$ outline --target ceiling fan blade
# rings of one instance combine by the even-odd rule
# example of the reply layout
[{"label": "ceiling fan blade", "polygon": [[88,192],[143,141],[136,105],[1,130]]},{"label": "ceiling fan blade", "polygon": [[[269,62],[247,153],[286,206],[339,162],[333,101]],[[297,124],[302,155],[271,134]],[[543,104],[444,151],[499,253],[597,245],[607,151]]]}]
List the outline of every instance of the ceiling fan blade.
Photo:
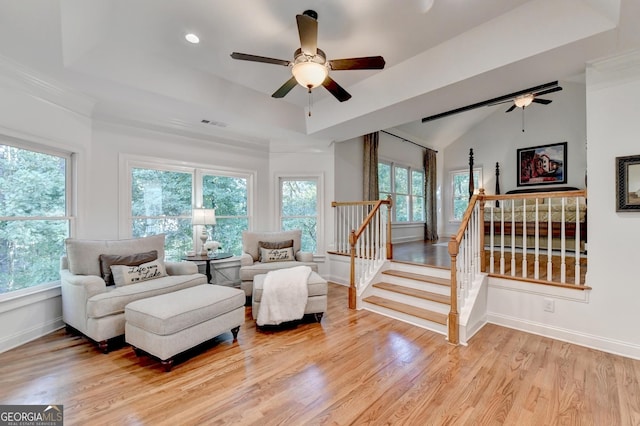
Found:
[{"label": "ceiling fan blade", "polygon": [[533,95],[537,97],[538,96],[547,94],[563,90],[563,88],[561,87],[556,87],[554,88],[553,88],[541,91],[533,94]]},{"label": "ceiling fan blade", "polygon": [[516,107],[516,106],[514,103],[510,108],[505,111],[507,113],[513,111]]},{"label": "ceiling fan blade", "polygon": [[292,63],[290,61],[272,58],[253,55],[235,52],[230,55],[233,59],[249,61],[266,63],[278,65],[288,66]]},{"label": "ceiling fan blade", "polygon": [[291,78],[272,94],[272,97],[277,98],[282,98],[288,94],[297,84],[295,77],[291,77]]},{"label": "ceiling fan blade", "polygon": [[381,56],[372,56],[370,57],[351,58],[343,59],[335,59],[329,61],[330,68],[333,70],[348,70],[371,69],[383,69],[385,65],[385,59]]},{"label": "ceiling fan blade", "polygon": [[317,52],[317,42],[318,24],[317,20],[306,14],[301,15],[296,15],[297,24],[302,52],[309,56],[314,56]]},{"label": "ceiling fan blade", "polygon": [[551,103],[553,101],[551,100],[544,99],[534,98],[532,102],[537,103],[544,104],[542,105],[547,105]]},{"label": "ceiling fan blade", "polygon": [[348,92],[337,83],[329,76],[327,76],[322,84],[333,96],[341,102],[349,100],[351,96]]}]

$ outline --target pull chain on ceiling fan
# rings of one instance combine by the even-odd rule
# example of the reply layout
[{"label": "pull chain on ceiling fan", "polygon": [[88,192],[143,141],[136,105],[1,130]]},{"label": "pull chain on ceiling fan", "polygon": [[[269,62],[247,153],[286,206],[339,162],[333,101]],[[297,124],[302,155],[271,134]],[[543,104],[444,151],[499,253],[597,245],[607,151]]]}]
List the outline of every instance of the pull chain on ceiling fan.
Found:
[{"label": "pull chain on ceiling fan", "polygon": [[337,99],[341,102],[347,101],[352,96],[330,77],[330,71],[347,70],[384,69],[385,61],[382,56],[376,56],[340,59],[327,60],[324,52],[317,47],[317,38],[318,28],[317,13],[312,10],[307,10],[301,15],[296,15],[296,19],[301,47],[294,52],[293,61],[284,60],[235,52],[231,54],[232,59],[266,63],[291,67],[292,77],[271,95],[275,98],[283,98],[298,84],[306,88],[310,96],[313,89],[322,85]]}]

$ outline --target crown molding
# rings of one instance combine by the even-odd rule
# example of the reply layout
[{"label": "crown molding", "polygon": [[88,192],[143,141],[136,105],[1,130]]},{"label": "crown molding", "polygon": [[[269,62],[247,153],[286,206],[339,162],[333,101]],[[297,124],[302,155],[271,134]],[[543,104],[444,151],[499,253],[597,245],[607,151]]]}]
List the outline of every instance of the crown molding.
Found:
[{"label": "crown molding", "polygon": [[89,96],[52,79],[24,65],[0,55],[0,84],[15,89],[25,92],[34,97],[42,100],[69,111],[86,117],[90,117],[96,101]]},{"label": "crown molding", "polygon": [[174,119],[169,122],[165,122],[149,120],[143,120],[129,117],[129,118],[102,112],[93,118],[95,124],[101,124],[131,131],[138,131],[160,133],[164,135],[171,135],[188,139],[207,147],[223,149],[228,152],[233,151],[244,154],[264,156],[268,154],[269,150],[269,140],[246,137],[231,137],[227,135],[214,134],[209,128],[206,132],[201,130],[207,124],[191,123]]},{"label": "crown molding", "polygon": [[589,90],[595,90],[629,82],[640,80],[640,49],[634,49],[609,57],[589,62],[586,69],[587,81],[587,86]]}]

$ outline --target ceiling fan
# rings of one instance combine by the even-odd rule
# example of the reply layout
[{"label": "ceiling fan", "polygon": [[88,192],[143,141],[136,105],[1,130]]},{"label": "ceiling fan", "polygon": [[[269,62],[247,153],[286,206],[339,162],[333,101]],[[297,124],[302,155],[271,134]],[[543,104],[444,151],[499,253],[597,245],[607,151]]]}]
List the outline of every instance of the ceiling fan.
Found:
[{"label": "ceiling fan", "polygon": [[343,70],[384,69],[385,61],[382,56],[377,56],[327,60],[326,55],[321,49],[317,48],[317,38],[318,28],[317,13],[312,10],[307,10],[301,15],[296,15],[296,19],[301,47],[294,52],[293,61],[284,60],[235,52],[231,54],[232,59],[266,63],[291,67],[292,77],[271,95],[275,98],[283,98],[298,84],[308,89],[308,94],[313,89],[321,85],[325,87],[333,96],[341,102],[346,101],[351,98],[350,94],[329,76],[330,69],[335,71]]},{"label": "ceiling fan", "polygon": [[533,103],[537,103],[545,105],[551,104],[552,100],[538,98],[538,96],[544,95],[563,90],[561,86],[557,86],[552,88],[547,89],[536,92],[531,92],[520,94],[512,99],[494,103],[489,105],[495,105],[504,103],[513,102],[513,105],[504,112],[508,113],[512,111],[518,107],[523,109],[532,104]]}]

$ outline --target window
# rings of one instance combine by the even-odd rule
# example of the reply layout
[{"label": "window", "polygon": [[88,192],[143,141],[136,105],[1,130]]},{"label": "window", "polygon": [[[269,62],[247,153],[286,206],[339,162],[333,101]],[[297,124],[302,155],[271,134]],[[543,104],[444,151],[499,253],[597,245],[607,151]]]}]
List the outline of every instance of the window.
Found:
[{"label": "window", "polygon": [[[450,221],[458,222],[461,221],[467,208],[469,201],[469,169],[465,170],[458,170],[450,172],[452,187],[452,205]],[[476,191],[479,187],[479,182],[482,182],[482,168],[474,168],[473,171],[474,187]]]},{"label": "window", "polygon": [[[220,242],[222,250],[237,255],[241,255],[241,233],[250,228],[250,205],[252,174],[210,170],[194,167],[176,166],[143,161],[129,161],[127,168],[131,184],[129,200],[124,201],[123,205],[131,204],[131,222],[125,225],[125,229],[130,229],[133,238],[162,233],[166,234],[165,253],[167,260],[179,260],[198,243],[200,230],[191,225],[191,212],[193,207],[216,208],[216,225],[208,227],[210,239]],[[123,217],[129,216],[126,212],[122,212]]]},{"label": "window", "polygon": [[248,177],[210,174],[204,174],[202,178],[203,207],[216,209],[216,224],[214,228],[212,240],[220,242],[222,251],[240,255],[242,251],[242,230],[249,230],[248,199]]},{"label": "window", "polygon": [[169,260],[178,260],[189,250],[193,247],[193,232],[191,220],[193,173],[189,172],[136,168],[132,168],[131,173],[131,193],[132,233],[133,237],[139,237],[163,233],[166,234],[165,246],[165,257]]},{"label": "window", "polygon": [[319,187],[317,178],[279,178],[280,188],[280,225],[282,230],[302,229],[302,233],[301,250],[307,252],[316,253],[318,248],[318,201]]},{"label": "window", "polygon": [[71,154],[24,146],[0,144],[0,294],[11,292],[59,280],[59,261],[65,250],[64,240],[70,236],[71,220],[70,210],[71,202]]},{"label": "window", "polygon": [[420,169],[414,169],[410,167],[386,162],[378,162],[378,169],[379,193],[380,199],[385,199],[390,195],[393,200],[393,222],[422,222],[425,220],[424,215],[424,171]]}]

